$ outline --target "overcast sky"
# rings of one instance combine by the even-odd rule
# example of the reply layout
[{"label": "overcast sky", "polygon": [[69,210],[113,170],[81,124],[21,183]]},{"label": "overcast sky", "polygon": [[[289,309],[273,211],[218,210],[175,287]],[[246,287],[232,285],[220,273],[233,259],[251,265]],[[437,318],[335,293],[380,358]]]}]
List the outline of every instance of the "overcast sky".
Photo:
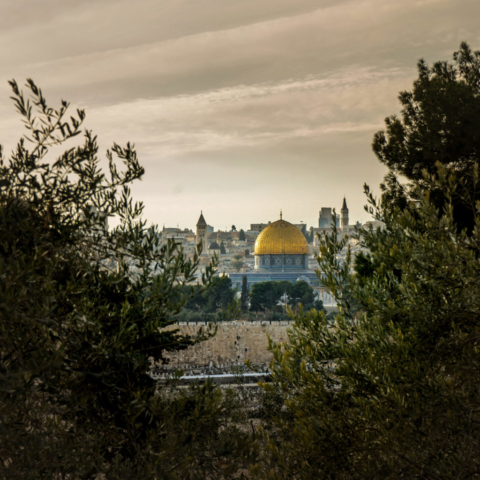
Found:
[{"label": "overcast sky", "polygon": [[254,223],[277,219],[281,207],[287,220],[316,226],[320,207],[339,207],[346,194],[351,220],[367,220],[362,184],[367,181],[376,191],[385,171],[371,151],[372,134],[383,128],[383,118],[399,112],[398,92],[410,88],[416,76],[416,61],[423,57],[429,62],[450,59],[462,40],[468,41],[473,49],[480,49],[480,0],[15,0],[0,1],[0,141],[9,153],[23,129],[9,97],[8,79],[34,78],[53,107],[63,98],[87,110],[85,126],[97,133],[102,152],[113,143],[134,142],[146,173],[144,179],[132,188],[135,198],[144,201],[147,220],[166,226],[194,227],[202,209],[207,222],[219,230],[233,224],[245,228]]}]

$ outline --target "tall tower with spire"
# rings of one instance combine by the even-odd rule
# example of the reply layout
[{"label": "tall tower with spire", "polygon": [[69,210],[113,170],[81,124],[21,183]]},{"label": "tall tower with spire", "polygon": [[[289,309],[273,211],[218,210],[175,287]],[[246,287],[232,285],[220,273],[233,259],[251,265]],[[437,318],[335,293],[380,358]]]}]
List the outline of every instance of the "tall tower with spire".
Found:
[{"label": "tall tower with spire", "polygon": [[343,203],[341,211],[341,226],[342,230],[347,228],[349,224],[348,211],[346,200],[345,196],[344,195]]},{"label": "tall tower with spire", "polygon": [[202,253],[204,256],[207,252],[207,243],[206,245],[207,237],[207,224],[203,216],[203,212],[202,211],[198,221],[196,225],[196,245],[201,244],[202,248]]}]

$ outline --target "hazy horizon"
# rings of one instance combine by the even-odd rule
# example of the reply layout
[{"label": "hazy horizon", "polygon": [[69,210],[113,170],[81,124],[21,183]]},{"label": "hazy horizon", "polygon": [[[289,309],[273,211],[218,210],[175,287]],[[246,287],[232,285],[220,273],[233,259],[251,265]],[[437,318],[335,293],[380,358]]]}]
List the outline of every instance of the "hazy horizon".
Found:
[{"label": "hazy horizon", "polygon": [[114,143],[134,142],[147,175],[132,188],[135,199],[145,201],[145,217],[160,226],[194,228],[202,209],[207,223],[222,230],[231,226],[247,229],[250,224],[277,220],[281,208],[284,220],[316,226],[320,207],[340,207],[345,194],[352,222],[370,219],[364,210],[363,183],[368,183],[376,193],[386,170],[371,152],[372,135],[383,127],[385,117],[399,113],[398,92],[411,89],[418,60],[450,60],[464,39],[476,50],[480,49],[480,2],[472,0],[325,0],[265,1],[177,0],[130,2],[123,0],[52,0],[46,1],[4,0],[0,6],[2,76],[0,80],[0,142],[9,154],[22,132],[20,119],[13,106],[7,81],[13,77],[22,85],[29,76],[41,87],[51,106],[58,106],[61,98],[70,101],[73,107],[85,108],[87,116],[84,126],[98,135],[102,155]]}]

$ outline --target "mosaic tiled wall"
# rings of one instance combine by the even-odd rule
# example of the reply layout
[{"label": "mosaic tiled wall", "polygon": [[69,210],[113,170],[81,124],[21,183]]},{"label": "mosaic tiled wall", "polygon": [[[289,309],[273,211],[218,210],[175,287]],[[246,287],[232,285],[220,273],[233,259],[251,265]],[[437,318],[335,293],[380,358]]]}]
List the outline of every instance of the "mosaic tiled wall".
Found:
[{"label": "mosaic tiled wall", "polygon": [[255,255],[255,269],[306,269],[308,265],[307,255]]}]

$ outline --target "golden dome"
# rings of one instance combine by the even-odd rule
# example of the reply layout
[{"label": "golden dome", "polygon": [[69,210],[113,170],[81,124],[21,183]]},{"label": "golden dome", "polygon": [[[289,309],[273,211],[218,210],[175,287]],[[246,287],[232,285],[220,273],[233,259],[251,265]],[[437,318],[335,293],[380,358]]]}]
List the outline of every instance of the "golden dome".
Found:
[{"label": "golden dome", "polygon": [[292,224],[281,219],[268,225],[258,236],[255,243],[255,247],[254,251],[255,255],[282,254],[308,254],[308,245],[304,236],[300,230]]}]

